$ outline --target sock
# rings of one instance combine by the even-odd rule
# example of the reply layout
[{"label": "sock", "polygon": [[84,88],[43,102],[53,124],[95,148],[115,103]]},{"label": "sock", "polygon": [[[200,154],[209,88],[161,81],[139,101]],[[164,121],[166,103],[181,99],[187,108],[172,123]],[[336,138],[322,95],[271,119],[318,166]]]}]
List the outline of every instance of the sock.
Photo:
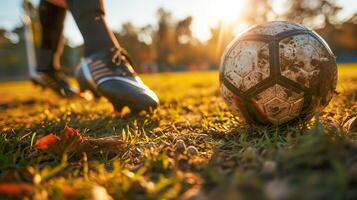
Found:
[{"label": "sock", "polygon": [[37,53],[38,61],[37,71],[43,72],[48,71],[52,71],[56,70],[60,68],[60,56],[62,52],[63,48],[63,37],[62,35],[66,13],[66,8],[60,7],[48,2],[45,0],[40,0],[39,10],[40,22],[42,27],[41,36],[41,44],[40,48]]},{"label": "sock", "polygon": [[85,57],[89,56],[99,51],[108,50],[114,47],[119,47],[119,44],[113,33],[109,28],[106,22],[104,8],[102,0],[67,0],[68,7],[71,12],[84,39],[85,51]]}]

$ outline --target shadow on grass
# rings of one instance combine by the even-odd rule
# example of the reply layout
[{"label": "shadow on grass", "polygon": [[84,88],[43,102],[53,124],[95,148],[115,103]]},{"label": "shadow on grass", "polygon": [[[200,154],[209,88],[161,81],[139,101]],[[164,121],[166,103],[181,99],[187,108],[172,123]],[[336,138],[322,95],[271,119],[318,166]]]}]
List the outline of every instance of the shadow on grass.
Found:
[{"label": "shadow on grass", "polygon": [[29,99],[25,100],[16,100],[12,102],[6,103],[1,103],[0,106],[0,111],[8,109],[16,109],[17,107],[26,106],[30,106],[34,105],[38,103],[42,103],[44,101],[40,102],[38,101],[40,100],[32,99]]},{"label": "shadow on grass", "polygon": [[244,199],[355,199],[357,195],[356,185],[357,181],[356,171],[357,167],[357,143],[348,139],[341,131],[334,129],[326,129],[318,122],[308,130],[301,131],[292,127],[279,130],[258,130],[251,132],[247,129],[233,129],[231,134],[227,136],[219,146],[213,148],[213,153],[203,176],[206,180],[201,193],[208,194],[208,199],[234,199],[238,197]]}]

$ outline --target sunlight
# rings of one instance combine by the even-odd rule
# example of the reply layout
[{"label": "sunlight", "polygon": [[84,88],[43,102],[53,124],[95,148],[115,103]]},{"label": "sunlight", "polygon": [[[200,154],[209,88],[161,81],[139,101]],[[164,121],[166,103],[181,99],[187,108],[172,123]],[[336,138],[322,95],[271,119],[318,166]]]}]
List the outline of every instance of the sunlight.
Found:
[{"label": "sunlight", "polygon": [[209,0],[207,5],[209,8],[210,14],[210,19],[207,20],[210,25],[214,25],[220,22],[227,24],[233,23],[237,21],[242,17],[242,13],[244,10],[245,4],[245,0],[221,0],[219,1],[215,0]]},{"label": "sunlight", "polygon": [[219,26],[220,28],[219,37],[218,37],[216,53],[218,55],[221,51],[223,47],[223,40],[226,34],[233,30],[232,34],[237,35],[247,26],[243,19],[244,10],[246,6],[246,0],[219,0],[221,1],[213,0],[208,0],[206,5],[202,5],[210,12],[206,20],[206,24],[211,27],[215,27]]},{"label": "sunlight", "polygon": [[247,0],[219,0],[221,1],[213,0],[205,0],[203,1],[199,1],[198,0],[199,4],[195,4],[195,6],[200,6],[200,10],[192,15],[196,18],[194,18],[193,31],[194,35],[195,35],[203,41],[207,41],[211,36],[210,30],[206,28],[208,27],[213,28],[219,26],[223,29],[221,33],[224,33],[228,27],[234,26],[234,29],[240,29],[233,33],[239,32],[243,28],[247,27],[243,21],[243,17],[245,10],[244,10],[247,5]]}]

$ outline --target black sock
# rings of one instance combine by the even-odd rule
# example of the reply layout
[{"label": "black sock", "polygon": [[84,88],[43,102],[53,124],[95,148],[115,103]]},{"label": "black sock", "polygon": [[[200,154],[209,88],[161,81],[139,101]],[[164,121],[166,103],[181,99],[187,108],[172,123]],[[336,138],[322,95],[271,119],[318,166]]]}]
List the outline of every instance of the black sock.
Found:
[{"label": "black sock", "polygon": [[114,47],[119,47],[119,44],[113,33],[109,28],[106,22],[105,17],[105,13],[103,4],[103,0],[67,0],[67,5],[73,16],[81,32],[84,39],[85,45],[85,56],[89,56],[96,52],[104,50],[108,50]]},{"label": "black sock", "polygon": [[63,39],[62,35],[66,13],[66,8],[63,8],[50,3],[45,0],[41,0],[39,7],[39,11],[40,21],[42,27],[41,38],[41,45],[38,54],[37,58],[38,62],[37,71],[54,71],[60,67],[60,56],[62,52],[63,46]]}]

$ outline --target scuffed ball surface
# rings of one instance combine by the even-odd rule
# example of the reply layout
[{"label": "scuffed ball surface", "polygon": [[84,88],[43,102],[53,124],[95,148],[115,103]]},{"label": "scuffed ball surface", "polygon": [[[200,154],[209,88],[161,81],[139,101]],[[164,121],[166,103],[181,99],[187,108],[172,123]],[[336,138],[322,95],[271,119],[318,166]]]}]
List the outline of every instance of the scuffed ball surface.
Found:
[{"label": "scuffed ball surface", "polygon": [[337,69],[334,55],[324,40],[314,32],[300,25],[286,22],[271,22],[258,26],[254,27],[243,33],[231,43],[223,56],[220,71],[221,93],[231,110],[246,120],[248,123],[260,125],[267,125],[271,124],[278,125],[299,119],[307,120],[311,118],[315,112],[320,111],[328,104],[331,99],[336,86],[337,78]]}]

